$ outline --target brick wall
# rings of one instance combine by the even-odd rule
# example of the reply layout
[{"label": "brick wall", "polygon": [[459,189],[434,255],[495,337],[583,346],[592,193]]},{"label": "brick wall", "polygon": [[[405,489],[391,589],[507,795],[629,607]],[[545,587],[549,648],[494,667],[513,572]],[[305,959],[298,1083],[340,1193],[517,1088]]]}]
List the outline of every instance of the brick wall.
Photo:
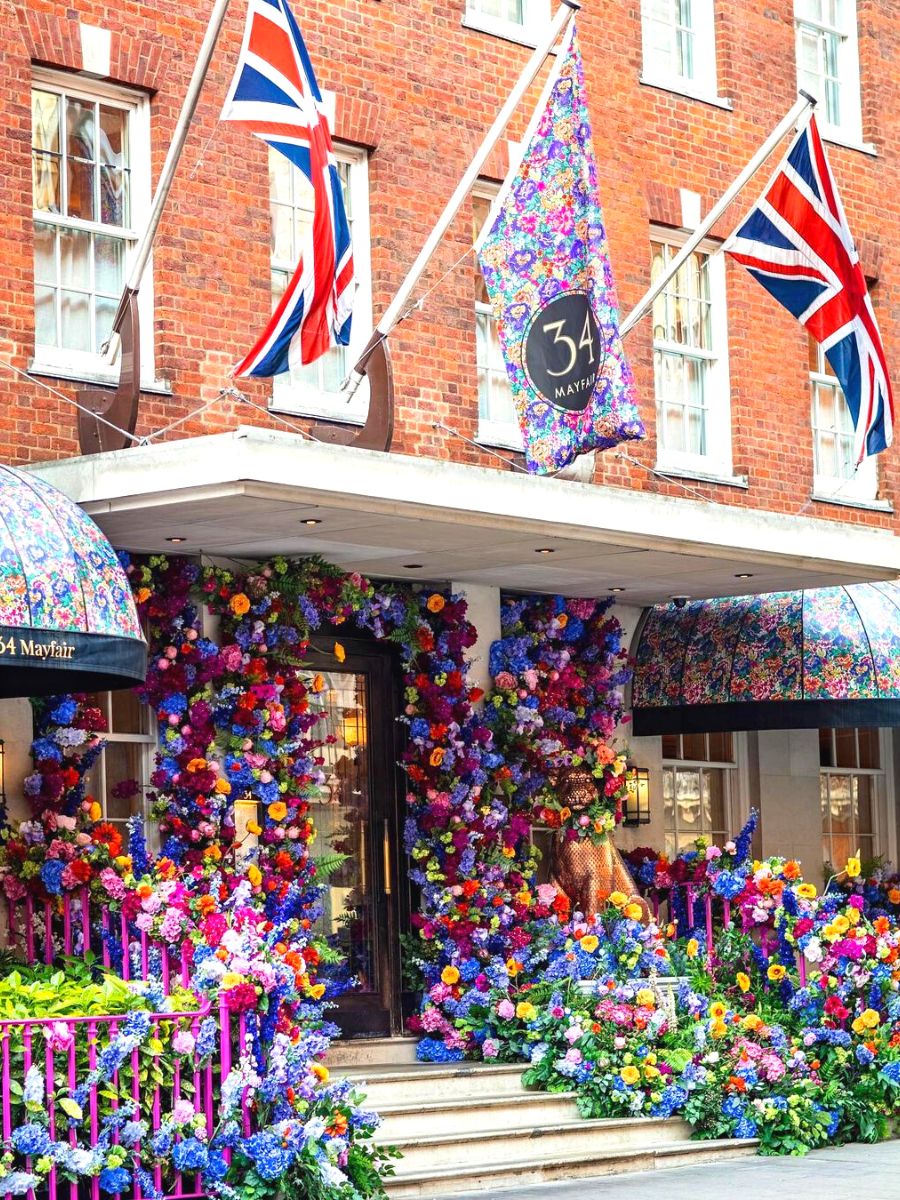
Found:
[{"label": "brick wall", "polygon": [[[296,8],[322,86],[337,93],[336,136],[369,149],[374,312],[382,312],[530,51],[520,46],[461,26],[465,0],[318,0]],[[579,19],[612,256],[623,309],[629,308],[648,285],[648,222],[678,223],[678,188],[699,192],[706,211],[793,101],[796,88],[791,0],[716,0],[718,92],[733,103],[731,111],[642,84],[639,0],[592,0]],[[245,6],[235,0],[157,242],[154,267],[156,363],[173,394],[144,396],[138,433],[148,433],[212,397],[259,331],[269,308],[268,192],[265,146],[216,120],[240,41]],[[198,4],[30,0],[27,14],[9,4],[0,35],[0,94],[9,134],[0,188],[0,241],[5,285],[0,293],[0,356],[24,370],[34,350],[29,88],[32,63],[82,70],[80,21],[111,31],[110,79],[148,92],[152,97],[153,175],[157,176],[202,35],[210,0]],[[727,265],[734,469],[749,477],[749,489],[687,480],[690,489],[718,502],[883,526],[893,523],[891,514],[810,501],[812,468],[805,334],[740,267]],[[900,203],[900,169],[890,136],[899,115],[896,4],[858,0],[864,134],[878,155],[829,146],[832,163],[868,272],[878,278],[873,295],[890,362],[900,344],[897,220]],[[507,469],[494,457],[432,427],[437,419],[474,438],[477,423],[472,260],[442,281],[427,304],[391,338],[398,402],[395,449]],[[75,411],[51,391],[0,366],[0,456],[14,463],[77,454]],[[627,447],[641,468],[608,453],[598,458],[598,482],[682,495],[682,486],[653,477],[655,422],[649,322],[643,322],[627,341],[649,434],[646,443]],[[219,431],[265,419],[228,401],[181,425],[172,437]],[[432,285],[467,248],[472,215],[466,206],[438,253],[422,286]],[[881,458],[881,495],[894,502],[899,479],[894,453]],[[256,382],[244,390],[263,405],[271,388]],[[526,103],[508,135],[521,138],[530,106]],[[73,396],[75,386],[47,379],[55,390]],[[506,167],[500,152],[489,169],[498,178]]]}]

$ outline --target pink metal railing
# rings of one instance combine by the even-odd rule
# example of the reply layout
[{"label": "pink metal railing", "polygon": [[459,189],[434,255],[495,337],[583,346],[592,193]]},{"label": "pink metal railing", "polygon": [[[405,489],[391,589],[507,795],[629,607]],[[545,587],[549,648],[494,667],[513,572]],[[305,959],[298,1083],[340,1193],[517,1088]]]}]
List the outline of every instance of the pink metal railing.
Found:
[{"label": "pink metal railing", "polygon": [[[701,927],[705,934],[708,962],[712,957],[712,949],[716,932],[733,928],[735,924],[732,906],[728,899],[717,896],[707,888],[698,894],[698,885],[690,883],[672,885],[668,888],[647,888],[647,895],[655,922],[670,921],[679,925],[678,908],[684,909],[688,931]],[[763,926],[758,933],[758,944],[766,958],[770,957],[775,941],[773,931]],[[803,954],[796,954],[796,966],[801,986],[807,986],[807,964]],[[676,895],[681,892],[681,904],[676,903]]]},{"label": "pink metal railing", "polygon": [[[166,945],[136,929],[124,916],[104,908],[98,913],[86,886],[55,901],[35,902],[31,895],[7,904],[7,946],[17,949],[26,962],[51,964],[61,955],[92,959],[108,970],[116,970],[108,939],[113,935],[123,948],[118,970],[123,979],[148,978],[151,961],[158,961],[164,992],[169,995],[173,984],[190,987],[190,962],[187,949]],[[56,1093],[61,1087],[66,1095],[81,1081],[76,1078],[79,1055],[88,1072],[96,1068],[102,1032],[112,1039],[128,1017],[99,1015],[87,1017],[0,1020],[0,1070],[2,1074],[2,1136],[6,1142],[15,1126],[29,1119],[21,1105],[13,1105],[11,1083],[23,1088],[29,1067],[41,1064],[36,1039],[43,1037],[43,1075],[51,1139],[69,1120],[59,1114]],[[203,1115],[208,1134],[213,1130],[221,1085],[231,1071],[235,1054],[244,1048],[247,1031],[244,1013],[235,1018],[221,1002],[218,1013],[219,1032],[218,1063],[193,1067],[191,1077],[194,1111]],[[170,1086],[154,1085],[150,1098],[141,1095],[139,1083],[140,1050],[133,1051],[128,1067],[115,1075],[112,1090],[124,1088],[139,1107],[153,1137],[182,1093],[184,1078],[176,1056]],[[195,1038],[201,1021],[211,1012],[208,1000],[195,1011],[151,1014],[152,1037],[182,1021],[188,1021]],[[54,1166],[37,1195],[30,1190],[27,1200],[61,1200],[60,1193],[69,1188],[68,1200],[79,1200],[79,1184],[65,1183]],[[202,1196],[200,1175],[186,1179],[177,1172],[166,1181],[166,1195],[174,1200],[197,1200]],[[88,1144],[94,1144],[101,1128],[102,1086],[89,1089],[87,1111]],[[65,1024],[68,1034],[55,1043],[68,1042],[66,1051],[54,1050],[43,1030]],[[245,1137],[252,1132],[251,1115],[245,1102],[240,1116]],[[91,1200],[101,1200],[98,1179],[89,1180]],[[163,1171],[158,1165],[153,1171],[156,1188],[163,1186]],[[141,1188],[135,1183],[131,1200],[141,1200]],[[69,1131],[70,1145],[78,1144],[75,1129]],[[111,1108],[118,1107],[118,1100],[107,1100]],[[230,1161],[231,1150],[224,1150],[224,1157]]]}]

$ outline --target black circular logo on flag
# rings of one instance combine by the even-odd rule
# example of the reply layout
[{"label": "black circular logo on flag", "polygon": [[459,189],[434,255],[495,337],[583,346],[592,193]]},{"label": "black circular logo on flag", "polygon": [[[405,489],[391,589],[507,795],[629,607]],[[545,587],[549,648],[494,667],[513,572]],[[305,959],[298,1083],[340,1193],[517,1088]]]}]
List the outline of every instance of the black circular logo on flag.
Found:
[{"label": "black circular logo on flag", "polygon": [[531,385],[546,400],[558,408],[575,412],[582,412],[590,402],[605,353],[596,321],[585,292],[566,292],[555,297],[532,318],[524,343],[524,366]]}]

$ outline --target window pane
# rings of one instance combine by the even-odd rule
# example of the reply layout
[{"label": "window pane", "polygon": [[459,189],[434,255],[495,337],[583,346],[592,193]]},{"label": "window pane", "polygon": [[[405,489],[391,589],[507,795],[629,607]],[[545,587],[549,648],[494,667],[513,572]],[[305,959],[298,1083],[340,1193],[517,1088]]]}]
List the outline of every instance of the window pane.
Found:
[{"label": "window pane", "polygon": [[707,761],[707,744],[706,735],[702,733],[691,733],[682,735],[682,758],[691,761]]},{"label": "window pane", "polygon": [[63,286],[89,291],[91,286],[91,234],[84,232],[61,228],[59,242],[61,281]]},{"label": "window pane", "polygon": [[67,136],[66,151],[69,156],[91,162],[96,160],[96,152],[97,140],[94,103],[67,97],[66,105],[67,125]]},{"label": "window pane", "polygon": [[712,733],[708,735],[709,751],[709,761],[716,762],[734,762],[734,757],[731,733]]},{"label": "window pane", "polygon": [[97,297],[95,303],[95,346],[98,351],[104,346],[110,337],[117,307],[117,300],[111,297]]},{"label": "window pane", "polygon": [[59,135],[59,95],[35,88],[32,92],[32,145],[34,149],[58,154],[60,150]]},{"label": "window pane", "polygon": [[703,796],[703,816],[704,828],[707,831],[720,833],[726,830],[724,772],[715,769],[702,772]]},{"label": "window pane", "polygon": [[35,335],[36,343],[43,346],[57,346],[56,311],[56,291],[50,288],[35,286]]},{"label": "window pane", "polygon": [[878,729],[860,729],[857,731],[859,752],[859,767],[865,769],[880,769],[880,742]]},{"label": "window pane", "polygon": [[33,179],[33,206],[36,211],[51,212],[55,213],[61,211],[62,204],[60,188],[60,161],[58,157],[49,154],[36,153],[32,154]]},{"label": "window pane", "polygon": [[90,297],[82,293],[61,291],[61,334],[60,343],[63,348],[89,352],[93,350],[91,324]]},{"label": "window pane", "polygon": [[121,227],[130,225],[130,173],[121,169],[103,166],[100,170],[100,219],[104,224]]},{"label": "window pane", "polygon": [[872,793],[873,789],[872,776],[860,775],[854,779],[856,796],[855,815],[855,832],[857,836],[872,836],[874,832]]},{"label": "window pane", "polygon": [[125,242],[119,238],[95,235],[94,240],[95,268],[95,285],[98,292],[118,296],[121,292],[124,281]]},{"label": "window pane", "polygon": [[832,744],[832,729],[819,729],[819,754],[820,766],[827,767],[832,767],[837,765],[834,760],[834,756]]},{"label": "window pane", "polygon": [[832,835],[845,834],[849,837],[852,833],[852,780],[851,776],[829,775],[827,779],[828,783],[830,826]]},{"label": "window pane", "polygon": [[679,735],[675,734],[663,734],[661,738],[661,751],[663,759],[676,759],[682,757],[680,750],[680,742]]},{"label": "window pane", "polygon": [[835,738],[836,766],[844,768],[853,768],[858,766],[856,744],[856,729],[834,729]]},{"label": "window pane", "polygon": [[55,239],[54,227],[37,222],[35,226],[34,241],[34,269],[36,282],[56,284]]},{"label": "window pane", "polygon": [[96,213],[94,191],[94,168],[91,163],[69,158],[67,162],[68,216],[88,221],[96,220]]},{"label": "window pane", "polygon": [[124,791],[131,791],[127,783],[142,783],[144,747],[139,744],[124,742],[108,742],[104,752],[106,780],[106,811],[108,819],[123,821],[132,815],[142,811],[142,793],[139,786],[137,794],[130,796],[116,796],[114,793],[117,787]]},{"label": "window pane", "polygon": [[132,689],[126,689],[109,692],[110,704],[110,731],[119,734],[147,734],[149,730],[149,711],[146,705],[142,704]]}]

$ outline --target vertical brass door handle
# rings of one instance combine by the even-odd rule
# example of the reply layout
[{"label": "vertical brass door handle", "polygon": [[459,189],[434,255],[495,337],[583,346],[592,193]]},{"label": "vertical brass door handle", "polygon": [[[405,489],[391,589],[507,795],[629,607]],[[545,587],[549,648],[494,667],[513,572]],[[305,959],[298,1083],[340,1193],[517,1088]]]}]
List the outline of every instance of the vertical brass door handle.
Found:
[{"label": "vertical brass door handle", "polygon": [[383,824],[383,870],[384,874],[383,885],[384,895],[392,895],[391,874],[391,858],[390,827],[389,820],[385,818]]}]

